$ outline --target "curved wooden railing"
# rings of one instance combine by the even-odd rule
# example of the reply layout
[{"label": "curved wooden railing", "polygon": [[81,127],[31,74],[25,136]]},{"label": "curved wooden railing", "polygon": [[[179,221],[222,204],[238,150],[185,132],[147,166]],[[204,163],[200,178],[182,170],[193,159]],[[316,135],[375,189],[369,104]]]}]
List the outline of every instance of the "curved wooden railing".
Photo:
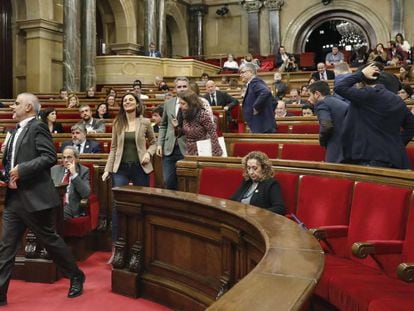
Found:
[{"label": "curved wooden railing", "polygon": [[322,272],[324,264],[323,252],[315,238],[309,233],[288,219],[265,210],[236,202],[196,194],[152,188],[126,186],[114,189],[114,197],[117,203],[120,227],[112,276],[112,288],[114,292],[135,297],[142,296],[180,310],[255,310],[299,310],[310,296]]}]

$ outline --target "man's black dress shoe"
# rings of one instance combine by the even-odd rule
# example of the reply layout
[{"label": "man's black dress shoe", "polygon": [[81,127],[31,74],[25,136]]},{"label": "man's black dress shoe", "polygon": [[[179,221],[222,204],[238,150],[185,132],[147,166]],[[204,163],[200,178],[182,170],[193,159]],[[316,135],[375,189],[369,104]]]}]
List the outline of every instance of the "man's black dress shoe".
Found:
[{"label": "man's black dress shoe", "polygon": [[74,298],[81,295],[83,291],[83,284],[85,280],[85,275],[82,273],[70,279],[70,286],[68,294],[69,299],[70,298]]},{"label": "man's black dress shoe", "polygon": [[8,305],[7,304],[7,296],[3,295],[0,295],[0,306]]}]

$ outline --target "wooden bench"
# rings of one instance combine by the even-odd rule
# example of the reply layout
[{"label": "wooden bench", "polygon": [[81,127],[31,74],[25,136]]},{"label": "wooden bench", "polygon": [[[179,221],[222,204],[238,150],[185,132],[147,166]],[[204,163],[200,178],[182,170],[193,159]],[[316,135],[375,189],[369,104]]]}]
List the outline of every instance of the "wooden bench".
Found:
[{"label": "wooden bench", "polygon": [[[288,214],[294,215],[316,235],[325,251],[326,268],[316,289],[314,302],[316,310],[334,306],[342,310],[367,310],[369,303],[386,296],[397,302],[400,295],[414,295],[414,285],[397,279],[397,266],[403,279],[414,280],[409,276],[414,266],[409,262],[414,262],[414,241],[412,237],[414,222],[414,172],[410,171],[300,161],[272,160],[275,176],[281,187]],[[240,159],[228,158],[187,157],[177,163],[177,173],[179,180],[179,190],[218,197],[227,198],[236,190],[241,181],[241,169]],[[407,310],[414,308],[413,300],[403,301]],[[409,211],[411,216],[407,219]]]}]

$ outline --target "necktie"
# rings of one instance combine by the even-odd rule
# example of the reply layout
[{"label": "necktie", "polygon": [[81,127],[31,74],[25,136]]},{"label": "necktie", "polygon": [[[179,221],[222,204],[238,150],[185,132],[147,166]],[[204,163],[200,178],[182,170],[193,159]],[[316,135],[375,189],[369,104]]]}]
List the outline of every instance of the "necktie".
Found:
[{"label": "necktie", "polygon": [[7,148],[7,153],[5,167],[5,179],[7,183],[10,179],[10,173],[12,161],[13,146],[16,134],[21,125],[17,124],[16,127],[16,128],[11,135],[9,141]]},{"label": "necktie", "polygon": [[211,104],[212,106],[216,106],[215,96],[216,95],[212,94],[211,99]]},{"label": "necktie", "polygon": [[81,144],[77,144],[76,147],[77,148],[79,153],[81,153]]},{"label": "necktie", "polygon": [[324,74],[322,72],[320,75],[320,80],[324,80]]},{"label": "necktie", "polygon": [[69,191],[70,176],[71,174],[69,170],[67,170],[62,180],[62,184],[67,185],[65,195],[64,193],[63,200],[63,206],[65,206],[68,201]]}]

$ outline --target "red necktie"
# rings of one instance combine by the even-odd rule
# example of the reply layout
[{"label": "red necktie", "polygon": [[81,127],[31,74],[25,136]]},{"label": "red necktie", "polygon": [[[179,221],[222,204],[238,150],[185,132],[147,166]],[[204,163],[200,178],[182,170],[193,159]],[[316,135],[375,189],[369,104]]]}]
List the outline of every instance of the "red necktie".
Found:
[{"label": "red necktie", "polygon": [[62,184],[67,185],[67,190],[64,195],[63,198],[63,206],[65,206],[67,202],[68,194],[67,192],[68,190],[69,185],[70,177],[71,174],[69,170],[68,169],[64,176],[62,180]]}]

